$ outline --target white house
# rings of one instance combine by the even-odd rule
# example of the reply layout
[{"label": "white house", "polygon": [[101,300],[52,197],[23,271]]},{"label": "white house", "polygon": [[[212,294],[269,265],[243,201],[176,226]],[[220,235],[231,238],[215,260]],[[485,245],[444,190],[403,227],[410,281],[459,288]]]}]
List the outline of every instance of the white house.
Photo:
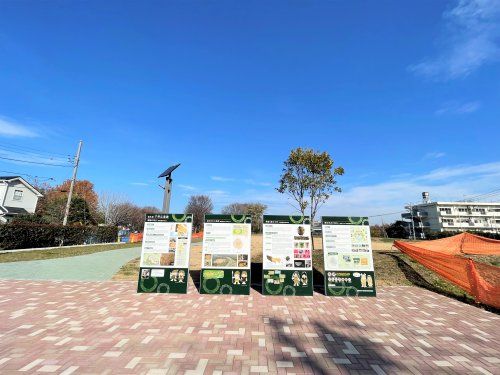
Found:
[{"label": "white house", "polygon": [[38,200],[43,195],[20,176],[0,176],[0,223],[6,223],[13,219],[16,215],[29,214],[34,214]]}]

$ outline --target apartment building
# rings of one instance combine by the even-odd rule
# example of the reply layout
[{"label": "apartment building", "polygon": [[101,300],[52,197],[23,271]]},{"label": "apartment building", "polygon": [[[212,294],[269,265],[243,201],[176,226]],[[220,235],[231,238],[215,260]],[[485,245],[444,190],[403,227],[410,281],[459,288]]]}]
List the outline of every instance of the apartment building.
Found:
[{"label": "apartment building", "polygon": [[449,231],[477,231],[495,233],[500,233],[500,202],[448,202],[444,201],[432,202],[429,199],[429,193],[422,192],[423,202],[419,204],[411,205],[405,207],[409,212],[402,214],[402,218],[408,220],[410,234],[413,233],[413,226],[417,238],[418,237],[424,238],[424,231],[438,232]]}]

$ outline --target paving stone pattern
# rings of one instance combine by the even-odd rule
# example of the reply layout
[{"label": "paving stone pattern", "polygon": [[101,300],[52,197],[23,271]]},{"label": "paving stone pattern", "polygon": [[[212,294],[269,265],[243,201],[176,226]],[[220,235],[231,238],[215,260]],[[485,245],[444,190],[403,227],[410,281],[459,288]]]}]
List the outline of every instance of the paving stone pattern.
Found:
[{"label": "paving stone pattern", "polygon": [[378,298],[326,297],[316,293],[313,297],[264,296],[252,289],[250,296],[200,295],[192,284],[187,295],[135,294],[136,284],[131,282],[77,282],[0,280],[0,373],[112,374],[225,374],[271,373],[434,374],[499,374],[500,363],[499,316],[419,288],[407,287],[378,288]]}]

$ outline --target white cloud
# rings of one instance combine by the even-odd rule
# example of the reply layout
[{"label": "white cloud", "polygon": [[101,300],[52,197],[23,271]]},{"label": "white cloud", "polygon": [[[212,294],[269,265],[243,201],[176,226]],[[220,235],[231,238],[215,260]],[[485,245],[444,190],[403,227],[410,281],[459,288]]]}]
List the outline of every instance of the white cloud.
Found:
[{"label": "white cloud", "polygon": [[221,182],[233,182],[244,183],[249,185],[258,186],[263,186],[265,187],[273,185],[269,182],[257,181],[253,179],[238,179],[230,177],[212,176],[211,175],[211,180]]},{"label": "white cloud", "polygon": [[429,58],[420,63],[410,66],[409,70],[419,75],[435,79],[446,80],[466,77],[485,64],[500,60],[500,48],[499,44],[500,30],[500,0],[459,0],[457,5],[443,14],[445,29],[440,41],[441,49],[434,58]]},{"label": "white cloud", "polygon": [[[374,217],[370,219],[370,223],[391,222],[400,218],[400,213],[404,211],[404,207],[408,202],[418,203],[421,199],[421,193],[425,191],[429,192],[432,200],[459,200],[467,196],[474,195],[493,190],[499,186],[500,176],[500,162],[493,162],[473,165],[459,165],[436,169],[418,175],[407,173],[391,177],[386,181],[374,184],[361,185],[348,189],[339,194],[334,194],[330,199],[320,210],[317,219],[322,215],[357,216],[371,216],[389,213],[396,213],[382,217]],[[227,204],[235,202],[258,202],[266,204],[268,208],[267,213],[280,214],[292,214],[297,212],[287,197],[271,189],[247,189],[240,192],[231,193],[227,192],[211,195],[217,212]]]},{"label": "white cloud", "polygon": [[444,105],[436,111],[436,115],[455,114],[467,114],[472,113],[477,111],[481,106],[480,102],[476,101],[466,102],[462,103],[456,102],[450,102],[444,103]]},{"label": "white cloud", "polygon": [[[355,187],[333,196],[324,206],[319,214],[358,215],[377,215],[387,213],[403,211],[404,205],[410,202],[415,203],[421,201],[421,192],[429,192],[432,200],[450,201],[461,200],[465,196],[475,195],[498,188],[500,179],[500,162],[472,165],[460,165],[436,169],[424,174],[403,178],[394,179],[376,184]],[[370,220],[374,223],[379,223],[382,219],[386,222],[401,218],[399,213],[382,218],[378,217]]]},{"label": "white cloud", "polygon": [[236,181],[234,180],[236,179],[232,178],[217,176],[211,176],[211,179],[214,181],[227,182]]},{"label": "white cloud", "polygon": [[179,184],[178,187],[185,190],[190,191],[196,191],[197,189],[196,187],[189,185]]},{"label": "white cloud", "polygon": [[443,157],[447,154],[443,152],[428,152],[424,157],[424,159],[438,159]]},{"label": "white cloud", "polygon": [[461,165],[436,169],[424,175],[416,177],[415,180],[432,181],[440,181],[452,178],[465,177],[471,178],[477,176],[500,177],[500,162],[494,162],[490,163],[486,163],[477,165]]},{"label": "white cloud", "polygon": [[243,182],[250,185],[259,186],[265,186],[265,187],[273,185],[271,183],[267,182],[256,181],[252,179],[244,179]]},{"label": "white cloud", "polygon": [[40,136],[36,131],[24,125],[19,124],[10,120],[4,118],[0,118],[0,136],[11,137],[25,137],[32,138]]}]

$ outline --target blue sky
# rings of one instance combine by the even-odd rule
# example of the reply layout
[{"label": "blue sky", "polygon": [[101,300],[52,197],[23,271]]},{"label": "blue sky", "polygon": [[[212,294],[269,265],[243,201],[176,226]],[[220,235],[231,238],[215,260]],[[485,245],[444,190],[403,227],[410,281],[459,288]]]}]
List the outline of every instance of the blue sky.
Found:
[{"label": "blue sky", "polygon": [[[113,192],[127,196],[137,204],[161,206],[162,194],[157,177],[169,164],[183,163],[174,175],[173,210],[182,211],[190,194],[204,193],[212,196],[217,209],[233,201],[262,201],[276,214],[294,211],[284,197],[275,192],[283,162],[292,148],[299,146],[328,151],[347,172],[338,181],[344,191],[325,204],[321,214],[372,215],[401,210],[405,202],[418,201],[421,191],[429,191],[433,200],[458,199],[500,188],[500,0],[428,1],[411,2],[391,1],[238,2],[230,1],[110,2],[0,2],[0,156],[35,161],[48,161],[37,155],[16,152],[12,145],[43,150],[51,154],[73,154],[80,138],[84,141],[79,177],[93,181],[98,192]],[[71,168],[36,165],[0,159],[0,170],[55,178],[56,183],[71,176]]]}]

